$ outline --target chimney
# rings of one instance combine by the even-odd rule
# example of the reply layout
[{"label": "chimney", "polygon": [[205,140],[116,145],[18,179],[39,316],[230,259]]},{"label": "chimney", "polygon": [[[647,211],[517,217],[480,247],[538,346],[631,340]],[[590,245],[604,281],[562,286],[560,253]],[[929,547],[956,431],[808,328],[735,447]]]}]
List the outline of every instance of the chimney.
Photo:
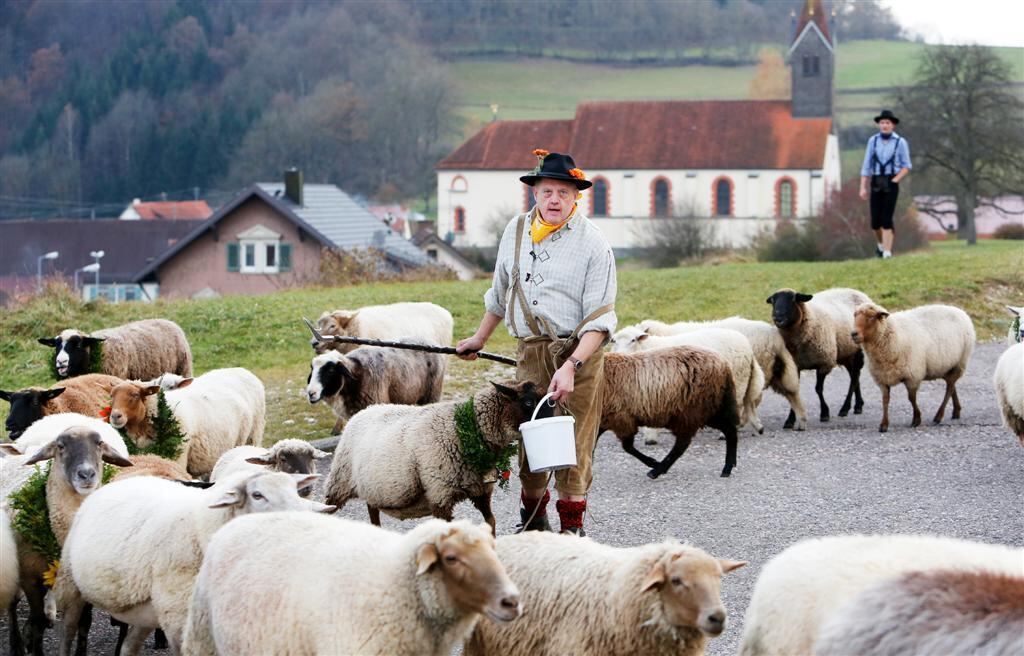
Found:
[{"label": "chimney", "polygon": [[285,193],[286,197],[293,201],[297,206],[303,206],[303,183],[302,172],[296,168],[293,167],[285,171]]}]

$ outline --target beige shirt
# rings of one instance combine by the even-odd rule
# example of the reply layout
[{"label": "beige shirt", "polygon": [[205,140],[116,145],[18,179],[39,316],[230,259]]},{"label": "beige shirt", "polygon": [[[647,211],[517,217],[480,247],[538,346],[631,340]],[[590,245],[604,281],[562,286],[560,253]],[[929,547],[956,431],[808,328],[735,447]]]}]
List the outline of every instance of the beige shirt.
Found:
[{"label": "beige shirt", "polygon": [[[588,314],[604,305],[614,303],[617,291],[615,259],[611,248],[598,228],[577,209],[576,214],[560,229],[535,245],[530,236],[530,215],[525,222],[520,255],[520,280],[529,307],[543,327],[542,317],[550,323],[559,337],[567,337]],[[507,226],[500,241],[492,286],[484,295],[485,310],[504,318],[511,336],[523,338],[533,334],[512,292],[510,277],[514,262],[517,216]],[[609,337],[615,330],[617,319],[614,312],[609,312],[582,326],[580,333],[595,331],[606,332]]]}]

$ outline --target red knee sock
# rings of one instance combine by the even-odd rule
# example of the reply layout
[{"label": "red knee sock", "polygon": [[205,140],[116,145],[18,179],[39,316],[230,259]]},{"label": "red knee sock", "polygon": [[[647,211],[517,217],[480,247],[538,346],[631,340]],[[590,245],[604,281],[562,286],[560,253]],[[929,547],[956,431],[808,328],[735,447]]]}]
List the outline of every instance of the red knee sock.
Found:
[{"label": "red knee sock", "polygon": [[566,531],[572,529],[578,529],[582,528],[584,514],[586,510],[586,500],[580,501],[558,500],[556,503],[556,508],[560,518],[561,530]]},{"label": "red knee sock", "polygon": [[[547,505],[550,499],[550,493],[547,489],[542,498],[538,499],[529,498],[525,496],[525,492],[521,492],[521,500],[526,512],[528,518],[531,514],[536,518],[546,517],[547,511]],[[536,513],[533,512],[535,507],[537,507]]]}]

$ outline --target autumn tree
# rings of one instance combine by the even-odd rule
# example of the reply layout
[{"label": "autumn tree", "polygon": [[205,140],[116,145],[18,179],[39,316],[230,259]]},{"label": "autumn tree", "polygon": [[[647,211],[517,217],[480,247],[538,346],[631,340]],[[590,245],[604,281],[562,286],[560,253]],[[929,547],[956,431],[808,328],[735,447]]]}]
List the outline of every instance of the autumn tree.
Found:
[{"label": "autumn tree", "polygon": [[921,57],[912,85],[899,91],[896,100],[908,140],[913,146],[912,159],[915,165],[915,177],[922,176],[922,184],[915,187],[953,196],[956,202],[956,210],[944,210],[941,203],[920,206],[921,211],[936,220],[949,232],[942,219],[955,212],[958,220],[957,236],[971,244],[976,243],[975,209],[982,205],[998,205],[1000,196],[1024,194],[1024,105],[1012,90],[1013,79],[1010,67],[990,49],[978,46],[930,47]]},{"label": "autumn tree", "polygon": [[782,55],[775,49],[766,48],[761,50],[757,67],[749,89],[749,98],[755,100],[767,100],[788,99],[790,95],[790,74]]}]

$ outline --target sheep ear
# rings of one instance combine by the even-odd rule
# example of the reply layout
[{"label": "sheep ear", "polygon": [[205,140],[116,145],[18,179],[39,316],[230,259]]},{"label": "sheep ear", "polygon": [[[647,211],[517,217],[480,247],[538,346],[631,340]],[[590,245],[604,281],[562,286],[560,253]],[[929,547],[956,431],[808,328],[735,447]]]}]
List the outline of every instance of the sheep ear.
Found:
[{"label": "sheep ear", "polygon": [[314,459],[319,459],[327,457],[331,455],[331,454],[325,451],[318,449],[314,448],[313,455]]},{"label": "sheep ear", "polygon": [[307,487],[313,486],[319,478],[319,474],[291,474],[291,476],[295,482],[298,490],[301,490]]},{"label": "sheep ear", "polygon": [[643,341],[649,338],[651,336],[647,333],[645,332],[640,334],[636,337],[637,341]]},{"label": "sheep ear", "polygon": [[767,298],[766,301],[767,304],[772,305],[774,304],[774,301],[777,295],[778,294],[773,294]]},{"label": "sheep ear", "polygon": [[11,398],[12,392],[4,391],[5,390],[0,390],[0,399],[10,402],[11,402]]},{"label": "sheep ear", "polygon": [[184,378],[172,389],[181,389],[190,386],[193,382],[195,378],[189,377],[188,378]]},{"label": "sheep ear", "polygon": [[250,457],[245,459],[245,462],[252,464],[261,465],[274,465],[274,458],[272,458],[269,451],[261,455]]},{"label": "sheep ear", "polygon": [[796,293],[795,298],[796,302],[801,303],[805,303],[809,301],[814,297],[810,294]]},{"label": "sheep ear", "polygon": [[334,514],[337,510],[337,506],[333,505],[324,504],[314,501],[310,501],[310,510],[313,512],[325,514]]},{"label": "sheep ear", "polygon": [[149,396],[158,393],[161,389],[159,385],[152,385],[144,388],[141,391],[142,396]]},{"label": "sheep ear", "polygon": [[105,462],[112,465],[123,467],[130,467],[134,465],[130,460],[120,454],[109,444],[103,441],[100,446],[101,459]]},{"label": "sheep ear", "polygon": [[2,443],[0,446],[0,453],[12,456],[18,456],[23,455],[20,449],[16,445],[15,443]]},{"label": "sheep ear", "polygon": [[339,310],[331,313],[331,316],[339,327],[344,330],[357,315],[358,311]]},{"label": "sheep ear", "polygon": [[51,400],[58,397],[66,391],[66,388],[62,387],[46,390],[43,392],[42,396],[44,400]]},{"label": "sheep ear", "polygon": [[725,559],[718,559],[719,564],[724,574],[740,568],[748,564],[748,561],[736,561]]},{"label": "sheep ear", "polygon": [[92,346],[105,341],[106,338],[98,337],[87,336],[82,338],[84,344],[88,346]]},{"label": "sheep ear", "polygon": [[640,592],[645,592],[653,588],[660,587],[666,581],[666,574],[664,562],[660,559],[653,567],[649,574],[642,584]]},{"label": "sheep ear", "polygon": [[47,460],[52,459],[56,453],[56,440],[54,440],[44,446],[37,451],[27,460],[22,465],[30,465]]},{"label": "sheep ear", "polygon": [[429,571],[434,564],[438,562],[439,558],[439,553],[437,547],[432,543],[421,545],[418,549],[416,555],[417,569],[416,576],[421,575]]},{"label": "sheep ear", "polygon": [[236,489],[231,489],[225,491],[221,497],[216,501],[208,506],[210,508],[217,508],[234,506],[240,504],[243,494],[242,490]]},{"label": "sheep ear", "polygon": [[38,338],[38,342],[43,345],[50,347],[57,347],[59,343],[58,338]]},{"label": "sheep ear", "polygon": [[877,320],[881,320],[891,315],[887,312],[883,311],[876,313],[876,318]]},{"label": "sheep ear", "polygon": [[1017,307],[1006,305],[1007,310],[1014,316],[1021,316],[1024,311],[1024,307]]},{"label": "sheep ear", "polygon": [[495,390],[507,398],[514,401],[519,399],[520,393],[515,389],[491,381],[491,384],[494,386]]}]

